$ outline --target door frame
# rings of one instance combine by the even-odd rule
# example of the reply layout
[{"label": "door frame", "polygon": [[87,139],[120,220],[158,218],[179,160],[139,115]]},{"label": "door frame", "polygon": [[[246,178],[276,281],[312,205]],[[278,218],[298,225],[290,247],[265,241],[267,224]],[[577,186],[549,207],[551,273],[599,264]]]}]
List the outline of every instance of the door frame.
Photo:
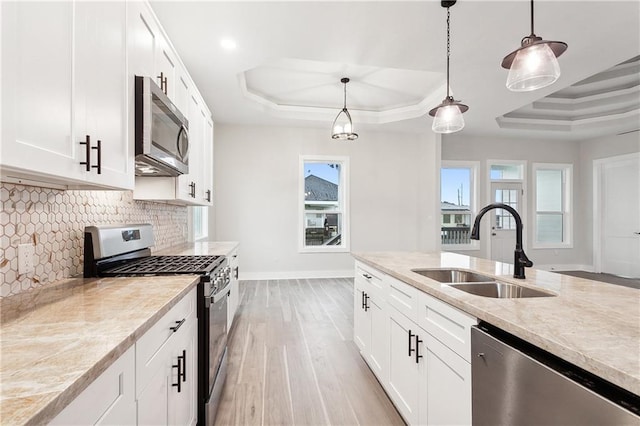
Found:
[{"label": "door frame", "polygon": [[[528,225],[528,197],[529,197],[527,185],[529,172],[527,160],[505,160],[487,159],[485,173],[486,179],[485,205],[491,204],[492,197],[492,182],[513,183],[521,183],[523,192],[522,197],[522,208],[519,213],[524,224],[522,245],[523,250],[526,250],[528,238],[528,230],[531,228]],[[522,179],[509,179],[491,180],[491,165],[501,165],[499,164],[518,165],[522,167]],[[489,225],[481,237],[487,241],[487,246],[486,258],[490,259],[492,251],[491,242],[491,228]],[[478,210],[482,207],[479,206]]]},{"label": "door frame", "polygon": [[592,224],[593,230],[593,239],[592,243],[593,251],[593,271],[597,273],[602,272],[602,248],[600,243],[602,236],[602,218],[603,214],[602,203],[602,189],[601,180],[603,172],[603,166],[614,162],[636,159],[640,162],[640,152],[632,153],[593,160],[593,220]]}]

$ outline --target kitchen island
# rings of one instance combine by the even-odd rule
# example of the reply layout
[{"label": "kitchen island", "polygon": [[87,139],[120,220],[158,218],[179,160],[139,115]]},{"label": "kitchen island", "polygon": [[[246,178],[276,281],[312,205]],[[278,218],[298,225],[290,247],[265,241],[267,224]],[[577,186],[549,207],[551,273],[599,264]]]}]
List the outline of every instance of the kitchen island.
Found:
[{"label": "kitchen island", "polygon": [[[513,265],[451,253],[395,252],[353,253],[357,260],[447,303],[479,319],[483,320],[635,394],[640,396],[640,294],[639,290],[528,268],[526,272],[527,279],[513,279]],[[544,297],[513,299],[501,299],[484,297],[470,294],[420,275],[411,270],[425,268],[457,268],[469,270],[494,277],[503,282],[513,283],[554,293],[556,297]]]}]

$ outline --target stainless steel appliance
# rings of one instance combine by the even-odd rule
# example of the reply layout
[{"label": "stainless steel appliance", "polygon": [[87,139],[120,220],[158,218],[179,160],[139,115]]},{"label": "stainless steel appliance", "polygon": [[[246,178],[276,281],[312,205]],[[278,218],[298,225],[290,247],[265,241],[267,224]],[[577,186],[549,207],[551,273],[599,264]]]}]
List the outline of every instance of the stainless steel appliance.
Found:
[{"label": "stainless steel appliance", "polygon": [[188,133],[188,120],[169,99],[150,77],[135,76],[135,157],[136,175],[147,176],[176,176],[181,174],[188,173],[189,138]]},{"label": "stainless steel appliance", "polygon": [[472,358],[472,417],[474,425],[617,425],[640,425],[640,397],[610,383],[491,325],[482,322],[471,331]]},{"label": "stainless steel appliance", "polygon": [[153,230],[150,224],[115,226],[89,226],[85,228],[84,255],[84,277],[193,274],[200,275],[200,282],[197,289],[198,345],[198,425],[213,425],[226,377],[227,325],[227,307],[230,288],[231,271],[224,256],[152,256],[150,249],[154,244]]}]

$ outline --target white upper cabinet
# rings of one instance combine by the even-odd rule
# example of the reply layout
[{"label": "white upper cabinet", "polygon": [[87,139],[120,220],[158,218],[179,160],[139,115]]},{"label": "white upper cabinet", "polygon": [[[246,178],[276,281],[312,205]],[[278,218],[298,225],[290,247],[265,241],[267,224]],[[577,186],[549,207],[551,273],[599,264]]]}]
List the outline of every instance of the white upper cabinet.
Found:
[{"label": "white upper cabinet", "polygon": [[[68,2],[1,2],[2,13],[2,148],[0,164],[4,181],[68,188],[100,188],[131,189],[134,183],[133,154],[126,137],[126,60],[124,50],[126,46],[126,3]],[[88,134],[90,146],[85,145]]]},{"label": "white upper cabinet", "polygon": [[[176,177],[136,177],[135,182],[134,199],[167,201],[175,204],[211,206],[213,194],[213,125],[211,114],[189,75],[149,6],[146,2],[133,2],[129,8],[128,25],[129,40],[128,47],[129,68],[128,79],[132,82],[135,75],[148,76],[152,78],[187,119],[189,123],[189,173]],[[133,112],[135,97],[131,88],[129,97],[130,119],[133,123]],[[134,141],[133,128],[128,135]]]},{"label": "white upper cabinet", "polygon": [[127,91],[126,68],[126,4],[122,2],[79,2],[76,4],[75,66],[74,124],[76,139],[82,140],[82,135],[91,137],[91,171],[87,175],[87,180],[99,184],[105,184],[119,188],[132,188],[134,179],[133,148],[127,136]]}]

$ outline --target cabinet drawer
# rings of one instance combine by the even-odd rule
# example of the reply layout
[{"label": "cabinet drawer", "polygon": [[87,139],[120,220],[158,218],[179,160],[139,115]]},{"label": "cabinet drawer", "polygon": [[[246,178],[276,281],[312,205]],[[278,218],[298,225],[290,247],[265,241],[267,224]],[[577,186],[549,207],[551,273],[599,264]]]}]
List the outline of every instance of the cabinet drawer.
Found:
[{"label": "cabinet drawer", "polygon": [[420,292],[418,324],[425,330],[464,359],[469,362],[471,358],[470,336],[471,326],[477,325],[477,319],[461,311],[456,308],[425,293]]},{"label": "cabinet drawer", "polygon": [[[196,306],[196,289],[195,287],[168,312],[141,337],[136,343],[136,389],[137,393],[143,390],[147,383],[152,377],[155,370],[164,366],[164,361],[163,350],[167,345],[168,341],[176,334],[181,332],[189,327],[192,322],[197,321]],[[170,329],[184,320],[177,333]]]},{"label": "cabinet drawer", "polygon": [[366,283],[365,286],[367,293],[373,294],[385,298],[387,297],[388,285],[383,279],[386,275],[375,269],[356,261],[356,274],[355,279],[362,283]]},{"label": "cabinet drawer", "polygon": [[389,290],[388,303],[396,308],[400,312],[416,323],[418,322],[418,302],[420,291],[414,287],[411,286],[390,276],[385,276],[386,280],[389,284]]}]

